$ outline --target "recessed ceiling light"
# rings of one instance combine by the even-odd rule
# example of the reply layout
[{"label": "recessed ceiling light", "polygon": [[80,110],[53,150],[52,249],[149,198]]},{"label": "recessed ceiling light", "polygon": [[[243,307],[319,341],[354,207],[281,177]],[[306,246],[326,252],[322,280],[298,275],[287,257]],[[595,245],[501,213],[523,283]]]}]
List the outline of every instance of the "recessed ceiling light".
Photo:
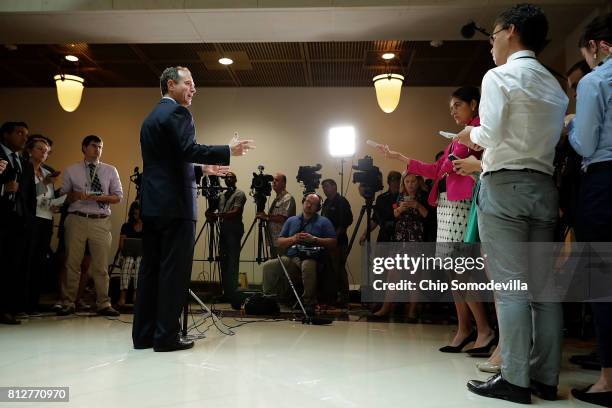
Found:
[{"label": "recessed ceiling light", "polygon": [[218,62],[223,65],[229,65],[233,64],[233,60],[229,58],[224,57],[219,59]]},{"label": "recessed ceiling light", "polygon": [[76,56],[72,55],[67,55],[66,54],[65,59],[72,62],[76,62],[80,59]]},{"label": "recessed ceiling light", "polygon": [[395,58],[395,54],[393,53],[386,53],[382,55],[382,58],[386,60],[389,60]]}]

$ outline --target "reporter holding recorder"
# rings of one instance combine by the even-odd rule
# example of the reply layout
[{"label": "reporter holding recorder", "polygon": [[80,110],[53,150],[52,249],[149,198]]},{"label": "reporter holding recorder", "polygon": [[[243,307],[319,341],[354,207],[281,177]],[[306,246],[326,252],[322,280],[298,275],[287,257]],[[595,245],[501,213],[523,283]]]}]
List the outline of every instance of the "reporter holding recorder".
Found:
[{"label": "reporter holding recorder", "polygon": [[[428,200],[431,207],[436,207],[438,224],[437,229],[437,243],[456,242],[463,242],[475,183],[472,177],[455,172],[452,161],[455,157],[461,159],[471,156],[480,157],[480,152],[469,148],[455,140],[448,144],[440,158],[434,163],[426,163],[407,157],[400,153],[393,151],[386,145],[376,146],[387,157],[405,162],[407,173],[419,175],[434,181]],[[458,319],[458,328],[457,333],[449,345],[440,348],[440,352],[455,353],[462,352],[467,345],[473,342],[473,347],[466,353],[488,354],[497,341],[494,330],[490,326],[484,306],[479,302],[461,300],[456,293],[453,292]],[[479,126],[480,122],[478,113],[480,93],[477,87],[465,86],[454,91],[450,99],[450,114],[459,126]],[[476,323],[476,331],[472,326],[472,315]]]}]

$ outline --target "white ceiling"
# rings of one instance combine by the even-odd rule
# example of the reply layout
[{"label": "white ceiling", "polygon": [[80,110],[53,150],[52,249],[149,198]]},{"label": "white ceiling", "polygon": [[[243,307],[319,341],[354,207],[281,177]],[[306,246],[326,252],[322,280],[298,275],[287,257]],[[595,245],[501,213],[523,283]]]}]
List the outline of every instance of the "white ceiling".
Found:
[{"label": "white ceiling", "polygon": [[[489,30],[495,16],[507,6],[460,1],[448,5],[377,7],[361,7],[221,9],[133,11],[65,11],[0,13],[0,43],[16,44],[117,43],[188,43],[211,42],[343,41],[384,40],[388,39],[407,40],[447,40],[460,39],[459,28],[472,18]],[[547,1],[543,7],[548,16],[551,28],[549,37],[553,40],[562,40],[593,11],[595,5],[605,4],[602,0]]]}]

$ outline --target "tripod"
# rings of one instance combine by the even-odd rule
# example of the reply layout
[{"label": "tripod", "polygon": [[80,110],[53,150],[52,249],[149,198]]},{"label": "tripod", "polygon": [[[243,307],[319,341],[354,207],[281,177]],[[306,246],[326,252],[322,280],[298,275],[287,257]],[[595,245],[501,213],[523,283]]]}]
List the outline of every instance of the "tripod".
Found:
[{"label": "tripod", "polygon": [[[366,215],[366,241],[369,245],[371,232],[370,233],[371,218],[371,214],[373,206],[373,197],[365,197],[365,204],[361,208],[358,220],[355,226],[347,249],[347,258],[351,250],[362,220],[365,212]],[[369,251],[368,253],[368,264],[369,262]]]},{"label": "tripod", "polygon": [[[209,264],[215,263],[215,267],[213,270],[220,271],[220,260],[218,255],[219,237],[219,229],[220,229],[218,220],[212,221],[207,219],[201,228],[194,242],[194,250],[204,231],[207,230],[208,242],[208,256],[205,260],[209,262]],[[188,289],[188,294],[185,305],[183,309],[182,324],[182,328],[181,332],[183,337],[187,337],[187,331],[189,304],[189,295],[206,311],[204,318],[212,317],[214,324],[222,333],[232,335],[234,334],[229,327],[220,320],[191,289]],[[219,274],[220,280],[222,279],[221,274]],[[192,259],[195,261],[198,259]]]},{"label": "tripod", "polygon": [[257,241],[257,255],[255,260],[259,264],[266,261],[270,258],[270,246],[273,242],[269,234],[268,224],[267,220],[255,217],[242,243],[241,242],[240,252],[241,252],[249,237],[256,223],[258,224],[257,233],[256,231]]}]

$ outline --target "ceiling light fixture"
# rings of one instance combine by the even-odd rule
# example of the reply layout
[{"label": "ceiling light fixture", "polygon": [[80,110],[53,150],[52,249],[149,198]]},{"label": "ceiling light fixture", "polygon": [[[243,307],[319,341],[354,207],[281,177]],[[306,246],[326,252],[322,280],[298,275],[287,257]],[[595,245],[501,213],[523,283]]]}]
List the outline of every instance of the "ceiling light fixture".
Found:
[{"label": "ceiling light fixture", "polygon": [[63,109],[68,112],[72,112],[76,110],[80,104],[83,90],[84,88],[84,79],[75,75],[59,74],[54,76],[54,79],[56,84],[58,100]]},{"label": "ceiling light fixture", "polygon": [[65,59],[71,62],[78,62],[79,60],[79,58],[77,56],[73,55],[67,55],[66,54]]},{"label": "ceiling light fixture", "polygon": [[233,60],[229,58],[225,57],[218,59],[218,62],[223,65],[229,65],[233,64]]},{"label": "ceiling light fixture", "polygon": [[392,113],[396,108],[398,106],[401,94],[401,88],[404,80],[404,76],[399,74],[391,73],[389,67],[389,61],[395,57],[395,54],[391,53],[385,53],[382,57],[385,61],[386,69],[387,73],[375,76],[373,80],[375,88],[378,105],[385,113]]}]

